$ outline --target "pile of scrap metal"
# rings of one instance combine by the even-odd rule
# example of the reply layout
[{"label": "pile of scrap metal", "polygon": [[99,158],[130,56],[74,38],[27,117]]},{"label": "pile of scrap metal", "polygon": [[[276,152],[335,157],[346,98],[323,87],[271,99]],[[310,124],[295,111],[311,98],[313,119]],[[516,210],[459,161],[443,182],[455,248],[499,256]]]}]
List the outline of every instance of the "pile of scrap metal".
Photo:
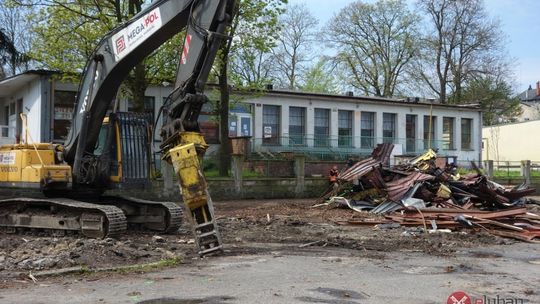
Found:
[{"label": "pile of scrap metal", "polygon": [[535,193],[535,189],[525,184],[509,189],[490,180],[473,164],[474,172],[460,177],[456,165],[438,164],[436,153],[430,149],[425,153],[403,164],[388,166],[393,144],[379,144],[370,157],[359,162],[338,175],[338,186],[324,196],[328,203],[346,206],[356,211],[368,211],[375,214],[385,215],[385,220],[377,222],[369,221],[349,221],[340,223],[355,224],[382,224],[397,223],[401,226],[421,226],[435,228],[452,228],[465,227],[483,229],[494,234],[530,241],[537,237],[540,238],[540,216],[526,211],[524,205],[531,202],[537,203],[524,197]]}]

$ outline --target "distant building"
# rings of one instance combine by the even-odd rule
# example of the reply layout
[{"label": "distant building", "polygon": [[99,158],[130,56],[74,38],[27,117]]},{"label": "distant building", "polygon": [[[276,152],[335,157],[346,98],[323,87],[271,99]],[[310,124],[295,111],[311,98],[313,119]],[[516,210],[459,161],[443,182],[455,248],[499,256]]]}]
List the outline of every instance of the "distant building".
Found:
[{"label": "distant building", "polygon": [[531,85],[528,86],[530,87],[519,95],[519,98],[521,102],[530,102],[528,103],[535,102],[540,102],[540,82],[537,82],[535,88],[533,89]]},{"label": "distant building", "polygon": [[540,119],[540,82],[537,82],[534,90],[531,85],[529,88],[523,92],[518,96],[521,102],[522,113],[517,120],[521,122],[535,120]]},{"label": "distant building", "polygon": [[[251,147],[254,152],[266,153],[293,152],[319,155],[323,157],[340,158],[369,155],[377,143],[390,142],[396,144],[398,155],[413,155],[421,153],[431,147],[439,150],[440,155],[456,157],[461,161],[481,160],[482,126],[482,112],[478,107],[447,105],[415,99],[406,100],[359,96],[351,94],[335,95],[274,90],[270,86],[267,91],[257,92],[233,91],[233,100],[237,100],[230,110],[229,136],[251,136]],[[69,132],[77,85],[55,81],[51,71],[30,71],[0,81],[0,119],[2,143],[16,142],[25,133],[17,113],[27,113],[30,133],[34,141],[49,142],[63,142]],[[203,107],[200,118],[202,132],[210,144],[219,144],[218,114],[209,103]],[[171,86],[150,86],[146,92],[145,110],[157,117],[159,109],[172,90]],[[131,107],[129,100],[117,100],[119,111],[130,111]],[[210,85],[208,94],[212,100],[217,96]],[[159,146],[159,137],[157,133],[155,146]],[[216,150],[214,145],[209,154]]]},{"label": "distant building", "polygon": [[483,128],[483,160],[493,160],[498,162],[507,161],[519,161],[523,160],[540,161],[540,141],[536,140],[535,134],[540,134],[540,120],[533,120],[523,122],[504,124],[493,126]]}]

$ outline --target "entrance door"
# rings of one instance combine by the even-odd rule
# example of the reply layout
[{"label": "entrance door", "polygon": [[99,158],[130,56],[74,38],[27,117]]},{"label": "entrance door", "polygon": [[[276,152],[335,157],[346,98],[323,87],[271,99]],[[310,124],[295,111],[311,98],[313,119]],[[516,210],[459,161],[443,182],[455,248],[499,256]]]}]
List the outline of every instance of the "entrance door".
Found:
[{"label": "entrance door", "polygon": [[251,117],[241,117],[240,126],[240,132],[241,136],[251,136]]},{"label": "entrance door", "polygon": [[9,104],[9,112],[8,121],[7,123],[9,127],[9,137],[14,138],[16,134],[15,135],[17,124],[16,105],[16,104],[17,103],[13,102]]}]

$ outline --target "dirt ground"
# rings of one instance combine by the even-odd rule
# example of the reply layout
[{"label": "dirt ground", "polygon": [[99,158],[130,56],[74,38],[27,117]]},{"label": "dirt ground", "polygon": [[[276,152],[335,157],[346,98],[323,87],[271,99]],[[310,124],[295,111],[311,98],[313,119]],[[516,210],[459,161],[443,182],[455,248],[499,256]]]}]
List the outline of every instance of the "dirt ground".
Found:
[{"label": "dirt ground", "polygon": [[[383,252],[421,252],[437,256],[452,256],[457,248],[481,247],[487,245],[511,244],[515,241],[496,237],[480,232],[456,232],[448,234],[422,234],[408,228],[400,228],[388,230],[379,230],[369,227],[336,225],[335,221],[361,217],[378,218],[367,213],[358,213],[351,210],[326,207],[311,208],[313,199],[298,200],[229,201],[215,203],[216,215],[225,246],[225,255],[240,255],[264,253],[275,249],[275,243],[291,248],[291,254],[296,254],[304,248],[310,247],[343,248],[359,250],[373,258],[383,257]],[[148,232],[133,232],[127,233],[116,239],[95,240],[74,236],[57,237],[41,236],[37,232],[17,235],[0,232],[0,288],[5,287],[15,278],[28,280],[28,273],[44,270],[57,269],[76,266],[83,266],[90,269],[147,263],[163,260],[180,260],[185,263],[197,258],[189,226],[186,219],[183,226],[176,234],[158,235]],[[274,244],[267,247],[263,244]]]}]

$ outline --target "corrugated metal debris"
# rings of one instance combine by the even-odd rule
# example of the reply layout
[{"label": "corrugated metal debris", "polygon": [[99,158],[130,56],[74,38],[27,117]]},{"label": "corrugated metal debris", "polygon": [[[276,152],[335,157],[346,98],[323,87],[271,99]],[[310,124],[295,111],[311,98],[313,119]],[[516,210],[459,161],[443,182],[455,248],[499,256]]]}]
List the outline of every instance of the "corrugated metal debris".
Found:
[{"label": "corrugated metal debris", "polygon": [[430,150],[406,163],[390,167],[388,163],[393,148],[393,144],[381,144],[375,149],[370,157],[355,164],[338,176],[338,186],[324,196],[330,203],[348,207],[356,211],[363,212],[368,210],[372,213],[384,215],[384,219],[374,221],[369,219],[344,221],[338,223],[353,225],[383,225],[383,227],[408,226],[421,226],[427,231],[465,229],[473,229],[486,231],[495,235],[527,241],[534,241],[540,237],[540,216],[526,211],[525,204],[535,202],[525,197],[535,193],[535,189],[524,184],[513,188],[507,188],[490,180],[472,163],[475,173],[460,176],[457,172],[457,167],[453,165],[437,166],[436,153]]}]

